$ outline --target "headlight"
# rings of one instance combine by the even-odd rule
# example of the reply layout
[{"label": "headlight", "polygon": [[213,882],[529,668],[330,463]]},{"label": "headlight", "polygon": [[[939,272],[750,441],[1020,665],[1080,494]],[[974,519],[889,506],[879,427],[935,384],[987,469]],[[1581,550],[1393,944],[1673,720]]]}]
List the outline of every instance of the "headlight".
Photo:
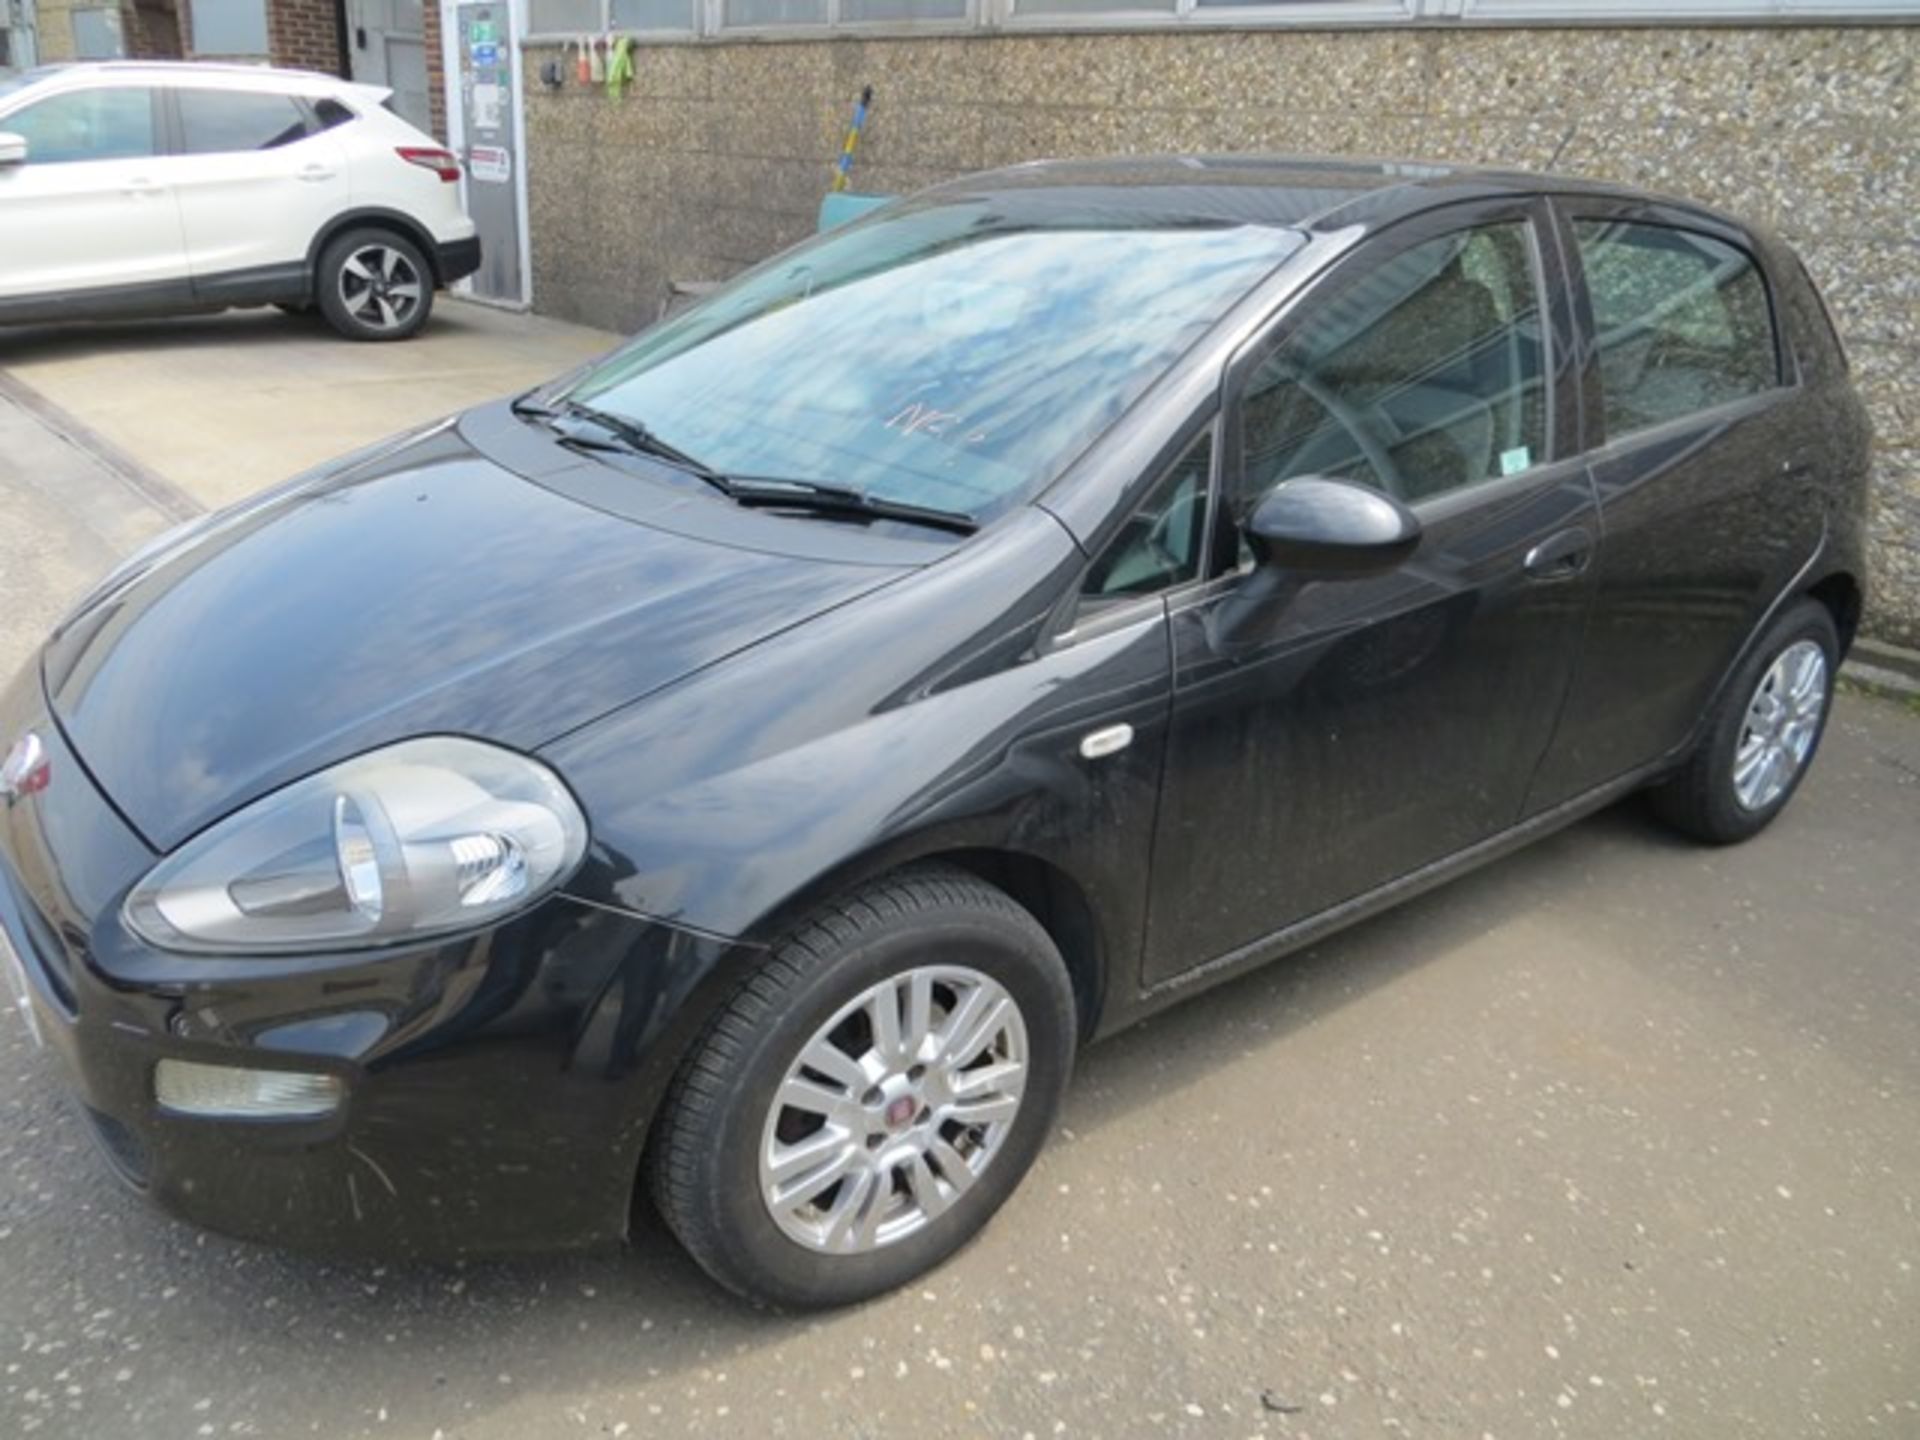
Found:
[{"label": "headlight", "polygon": [[284,952],[378,945],[482,926],[524,908],[566,878],[585,852],[588,828],[577,804],[555,775],[529,758],[475,740],[438,737],[406,741],[341,763],[256,802],[205,832],[158,865],[128,896],[124,916],[130,930],[152,945],[173,951]]}]

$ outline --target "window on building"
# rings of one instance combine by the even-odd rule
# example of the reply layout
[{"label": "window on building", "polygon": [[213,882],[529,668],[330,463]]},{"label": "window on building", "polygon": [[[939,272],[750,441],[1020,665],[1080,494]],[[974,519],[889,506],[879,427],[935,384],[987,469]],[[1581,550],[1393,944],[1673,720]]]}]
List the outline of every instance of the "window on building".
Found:
[{"label": "window on building", "polygon": [[120,57],[124,53],[120,11],[114,7],[76,8],[70,12],[75,57],[81,60],[111,59]]},{"label": "window on building", "polygon": [[193,0],[191,7],[191,26],[194,52],[204,56],[266,56],[269,52],[266,0]]},{"label": "window on building", "polygon": [[291,96],[241,91],[182,89],[175,91],[179,107],[184,151],[193,154],[245,152],[275,148],[303,139],[309,131],[306,114]]},{"label": "window on building", "polygon": [[602,0],[530,0],[528,15],[529,32],[534,34],[563,35],[599,34],[607,27]]},{"label": "window on building", "polygon": [[29,164],[68,163],[144,157],[155,153],[152,92],[142,87],[113,87],[70,92],[50,97],[8,117],[5,127],[27,140]]},{"label": "window on building", "polygon": [[1769,390],[1779,383],[1777,344],[1767,290],[1750,256],[1733,245],[1686,229],[1603,220],[1582,220],[1574,226],[1590,297],[1599,352],[1607,437],[1615,438]]},{"label": "window on building", "polygon": [[692,31],[696,24],[696,0],[609,0],[609,25],[615,31]]},{"label": "window on building", "polygon": [[1339,290],[1313,301],[1303,320],[1249,379],[1242,408],[1243,473],[1235,498],[1236,518],[1243,518],[1274,483],[1301,475],[1328,475],[1372,485],[1409,503],[1525,470],[1548,457],[1548,412],[1540,295],[1529,225],[1515,222],[1480,227],[1433,239],[1374,262],[1357,256],[1358,271]]}]

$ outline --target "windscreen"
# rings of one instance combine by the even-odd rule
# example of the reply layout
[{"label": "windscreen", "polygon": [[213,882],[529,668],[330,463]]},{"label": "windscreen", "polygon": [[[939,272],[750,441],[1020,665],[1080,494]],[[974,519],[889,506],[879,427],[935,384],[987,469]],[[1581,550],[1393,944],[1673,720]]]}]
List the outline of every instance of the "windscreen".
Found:
[{"label": "windscreen", "polygon": [[983,521],[1038,492],[1142,395],[1233,303],[1305,242],[1297,232],[1263,225],[1144,218],[1124,208],[1073,214],[1028,195],[900,204],[777,258],[604,362],[575,384],[570,397],[645,425],[662,439],[726,474],[849,484],[880,498],[959,512]]}]

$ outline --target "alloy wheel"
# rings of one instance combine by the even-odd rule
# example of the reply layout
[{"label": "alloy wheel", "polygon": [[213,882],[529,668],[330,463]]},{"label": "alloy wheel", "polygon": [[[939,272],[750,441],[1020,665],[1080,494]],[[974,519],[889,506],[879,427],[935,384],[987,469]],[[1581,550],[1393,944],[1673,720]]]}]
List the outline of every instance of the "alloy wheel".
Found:
[{"label": "alloy wheel", "polygon": [[396,247],[372,242],[353,251],[343,263],[338,280],[341,300],[347,312],[356,320],[376,330],[396,330],[408,323],[422,302],[424,291],[423,279],[410,257]]},{"label": "alloy wheel", "polygon": [[1815,640],[1801,639],[1783,650],[1763,676],[1747,707],[1733,761],[1733,780],[1736,799],[1749,812],[1764,810],[1782,795],[1805,764],[1818,733],[1827,698],[1828,662],[1823,648]]},{"label": "alloy wheel", "polygon": [[1020,1110],[1028,1069],[1028,1034],[1018,1004],[999,982],[964,966],[931,966],[912,969],[870,986],[819,1027],[789,1066],[764,1122],[759,1168],[763,1201],[782,1233],[813,1251],[846,1255],[867,1253],[915,1234],[960,1200],[1001,1150]]}]

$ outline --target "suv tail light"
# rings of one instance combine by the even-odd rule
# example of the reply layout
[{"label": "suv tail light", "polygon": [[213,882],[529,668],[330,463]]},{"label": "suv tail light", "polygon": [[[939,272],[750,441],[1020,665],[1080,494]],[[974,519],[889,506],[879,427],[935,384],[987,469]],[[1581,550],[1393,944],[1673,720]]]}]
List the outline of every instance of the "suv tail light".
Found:
[{"label": "suv tail light", "polygon": [[406,162],[435,172],[441,181],[451,183],[458,181],[461,175],[459,160],[449,151],[439,148],[415,147],[398,147],[395,153]]}]

